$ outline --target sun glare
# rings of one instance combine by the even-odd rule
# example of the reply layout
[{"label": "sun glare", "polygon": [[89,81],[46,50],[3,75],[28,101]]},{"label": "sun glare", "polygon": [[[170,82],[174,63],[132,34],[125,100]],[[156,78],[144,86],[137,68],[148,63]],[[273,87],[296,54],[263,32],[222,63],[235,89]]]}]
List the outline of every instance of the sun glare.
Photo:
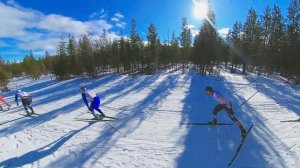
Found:
[{"label": "sun glare", "polygon": [[203,2],[200,2],[194,1],[194,16],[197,18],[205,18],[208,12],[208,7],[207,3]]}]

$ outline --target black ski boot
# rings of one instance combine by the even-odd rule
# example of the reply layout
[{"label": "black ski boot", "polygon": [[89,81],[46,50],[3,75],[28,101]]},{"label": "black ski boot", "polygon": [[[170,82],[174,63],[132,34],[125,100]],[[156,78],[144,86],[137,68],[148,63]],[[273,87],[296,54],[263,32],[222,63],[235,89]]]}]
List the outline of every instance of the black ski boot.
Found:
[{"label": "black ski boot", "polygon": [[207,122],[212,125],[216,125],[217,124],[217,120],[215,119],[211,120],[213,121]]},{"label": "black ski boot", "polygon": [[242,139],[246,139],[245,138],[247,135],[247,133],[245,129],[243,127],[241,130],[241,135]]},{"label": "black ski boot", "polygon": [[103,112],[99,113],[101,114],[101,117],[106,117],[104,113]]}]

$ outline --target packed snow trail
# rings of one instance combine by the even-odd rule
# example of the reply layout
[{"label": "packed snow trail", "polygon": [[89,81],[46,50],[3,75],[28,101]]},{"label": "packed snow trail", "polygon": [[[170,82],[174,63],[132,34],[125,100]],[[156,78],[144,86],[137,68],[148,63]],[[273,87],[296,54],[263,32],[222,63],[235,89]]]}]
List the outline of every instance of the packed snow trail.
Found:
[{"label": "packed snow trail", "polygon": [[[149,76],[105,75],[98,79],[74,79],[61,82],[57,82],[45,76],[39,80],[31,81],[24,77],[11,80],[9,87],[15,89],[19,88],[32,94],[33,98],[33,107],[39,115],[32,118],[26,117],[20,118],[20,113],[25,113],[22,106],[15,107],[13,91],[2,95],[13,105],[11,109],[0,113],[0,133],[0,167],[142,167],[226,167],[234,154],[241,140],[240,132],[235,124],[226,126],[196,126],[184,125],[180,123],[192,123],[207,122],[211,120],[211,112],[216,103],[212,98],[205,95],[204,88],[209,85],[216,88],[232,101],[236,116],[248,129],[251,124],[255,124],[246,142],[231,167],[299,167],[300,149],[300,123],[281,123],[281,119],[299,119],[299,112],[300,88],[280,84],[273,80],[260,77],[256,82],[254,77],[248,77],[222,72],[223,80],[217,80],[213,77],[198,76],[191,73],[184,75],[176,72],[171,74],[163,73]],[[73,119],[79,116],[85,118],[91,117],[83,103],[79,90],[80,84],[85,84],[87,88],[95,91],[101,98],[101,108],[106,115],[118,118],[114,121],[98,122],[78,122]],[[232,123],[225,111],[218,114],[218,121],[231,124]],[[238,109],[241,104],[248,99],[245,104]],[[255,92],[259,92],[250,99]]]}]

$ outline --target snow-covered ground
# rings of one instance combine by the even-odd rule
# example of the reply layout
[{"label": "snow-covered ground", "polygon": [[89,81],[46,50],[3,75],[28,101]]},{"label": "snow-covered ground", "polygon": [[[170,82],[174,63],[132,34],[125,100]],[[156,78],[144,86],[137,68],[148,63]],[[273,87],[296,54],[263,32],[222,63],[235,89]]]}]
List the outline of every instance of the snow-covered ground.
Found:
[{"label": "snow-covered ground", "polygon": [[[232,167],[300,167],[300,123],[284,123],[280,120],[298,119],[300,114],[300,88],[282,84],[270,79],[239,75],[222,72],[220,78],[198,76],[191,73],[185,75],[175,72],[171,74],[164,73],[148,76],[105,75],[98,79],[90,80],[75,79],[59,82],[52,80],[48,77],[44,77],[36,81],[32,81],[26,78],[18,78],[11,81],[9,88],[15,89],[19,88],[32,94],[34,110],[41,115],[32,118],[19,115],[25,113],[22,107],[14,105],[14,91],[1,94],[13,105],[11,109],[0,113],[0,167],[97,167],[120,167],[132,168],[151,167],[156,168],[167,167],[195,168],[206,167],[227,167],[241,140],[240,131],[235,125],[219,126],[191,126],[180,124],[187,122],[206,122],[211,120],[211,112],[216,104],[212,97],[205,96],[204,89],[208,84],[221,92],[232,101],[236,116],[248,129],[253,122],[254,126]],[[94,122],[75,121],[74,117],[91,118],[81,99],[78,87],[83,84],[95,91],[101,98],[101,106],[106,115],[118,118],[116,121]],[[218,114],[218,122],[232,123],[225,111]],[[254,96],[246,103],[240,107],[250,96]]]}]

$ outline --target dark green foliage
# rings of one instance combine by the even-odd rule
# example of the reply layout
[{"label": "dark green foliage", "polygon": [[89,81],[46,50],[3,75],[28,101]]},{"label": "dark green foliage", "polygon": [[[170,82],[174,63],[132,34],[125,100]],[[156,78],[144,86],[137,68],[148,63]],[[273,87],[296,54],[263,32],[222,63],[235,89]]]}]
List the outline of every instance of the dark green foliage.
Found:
[{"label": "dark green foliage", "polygon": [[148,28],[148,32],[147,37],[148,42],[146,50],[145,59],[145,73],[148,74],[153,74],[155,70],[155,64],[157,61],[159,53],[160,42],[158,38],[158,34],[155,25],[151,23]]},{"label": "dark green foliage", "polygon": [[0,56],[0,83],[1,91],[3,87],[5,89],[7,85],[9,82],[10,75],[7,70],[9,68],[6,65],[6,64],[1,55]]},{"label": "dark green foliage", "polygon": [[219,55],[223,55],[226,54],[217,52],[222,50],[219,50],[222,45],[222,40],[218,38],[217,30],[215,28],[215,16],[214,11],[213,13],[210,3],[209,5],[209,9],[207,19],[204,20],[202,26],[200,27],[199,34],[195,37],[193,50],[192,51],[192,60],[195,65],[196,65],[197,72],[204,75],[208,72],[211,73],[213,68],[213,67],[217,61],[217,59],[221,60],[221,56]]},{"label": "dark green foliage", "polygon": [[187,18],[182,18],[182,28],[181,26],[182,31],[180,35],[180,43],[181,47],[180,52],[181,50],[180,54],[181,60],[180,60],[183,65],[183,73],[185,73],[187,64],[190,58],[191,51],[192,39],[191,39],[192,37],[190,28],[188,26]]},{"label": "dark green foliage", "polygon": [[30,54],[24,57],[26,58],[23,59],[23,63],[22,63],[25,74],[29,76],[31,79],[35,80],[39,78],[45,71],[45,67],[44,67],[43,63],[39,63],[39,61],[34,58],[33,53],[34,52],[30,51]]}]

